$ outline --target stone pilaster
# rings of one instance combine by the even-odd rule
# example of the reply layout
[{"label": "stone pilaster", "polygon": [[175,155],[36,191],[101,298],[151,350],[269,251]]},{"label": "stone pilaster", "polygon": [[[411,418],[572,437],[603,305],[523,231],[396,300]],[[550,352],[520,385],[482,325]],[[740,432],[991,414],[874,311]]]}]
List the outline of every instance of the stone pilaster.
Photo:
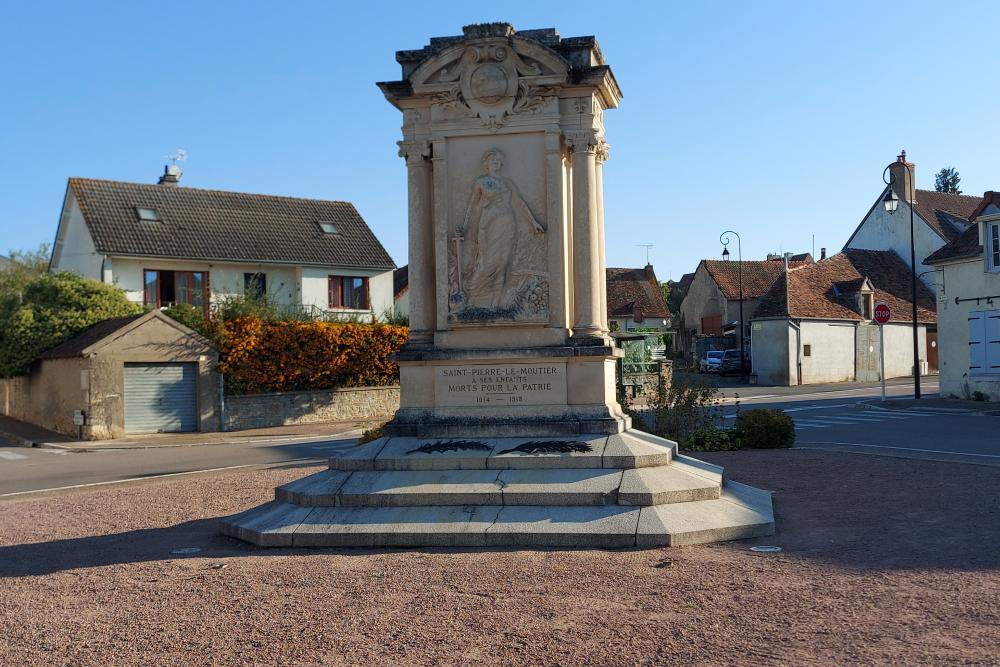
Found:
[{"label": "stone pilaster", "polygon": [[608,322],[607,291],[606,281],[605,224],[605,217],[603,195],[603,167],[609,156],[609,144],[601,138],[596,148],[596,187],[597,207],[599,218],[599,227],[598,231],[600,264],[599,277],[599,291],[601,303],[600,307],[601,319],[601,326],[605,331],[609,331]]},{"label": "stone pilaster", "polygon": [[432,151],[430,142],[419,140],[407,140],[398,142],[400,156],[406,159],[408,178],[408,190],[409,232],[408,243],[409,317],[410,321],[409,342],[413,344],[432,344],[435,325],[436,302],[434,266],[433,199],[431,157]]},{"label": "stone pilaster", "polygon": [[600,229],[601,217],[597,192],[598,173],[597,160],[598,136],[595,130],[579,130],[564,133],[572,154],[572,181],[573,203],[572,217],[573,235],[573,300],[574,304],[573,339],[601,337],[607,334],[607,327],[602,324],[607,317],[601,310],[603,301],[601,293],[605,281],[601,273],[603,264]]}]

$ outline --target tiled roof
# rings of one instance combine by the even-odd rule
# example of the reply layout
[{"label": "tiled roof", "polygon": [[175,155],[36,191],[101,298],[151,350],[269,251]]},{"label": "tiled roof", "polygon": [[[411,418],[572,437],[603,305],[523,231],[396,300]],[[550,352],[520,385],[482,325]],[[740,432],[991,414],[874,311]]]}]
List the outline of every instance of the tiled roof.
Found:
[{"label": "tiled roof", "polygon": [[[757,309],[754,317],[788,317],[862,321],[862,317],[852,305],[853,294],[850,289],[858,289],[867,276],[874,288],[874,302],[888,304],[892,315],[891,321],[906,322],[911,320],[910,269],[893,251],[848,249],[838,254],[816,263],[802,266],[789,271],[787,280],[778,280]],[[922,282],[917,281],[918,307],[918,322],[936,322],[934,296]]]},{"label": "tiled roof", "polygon": [[932,264],[943,261],[981,256],[983,250],[980,241],[978,225],[973,224],[956,238],[930,255],[924,260],[923,264]]},{"label": "tiled roof", "polygon": [[668,318],[670,313],[652,267],[648,266],[644,268],[606,268],[608,317],[633,317],[641,315],[641,319],[650,318]]},{"label": "tiled roof", "polygon": [[[68,187],[78,202],[99,254],[114,255],[330,266],[389,270],[395,267],[394,262],[351,203],[102,180],[71,178]],[[136,207],[155,209],[161,222],[140,222]],[[320,221],[334,223],[337,234],[324,234],[318,225]]]},{"label": "tiled roof", "polygon": [[41,359],[75,358],[82,355],[85,349],[109,336],[140,318],[146,314],[135,315],[108,319],[93,325],[75,336],[40,355]]},{"label": "tiled roof", "polygon": [[[917,189],[915,210],[927,223],[944,238],[949,241],[954,240],[962,233],[969,217],[980,203],[981,197],[972,196]],[[960,221],[967,221],[965,226],[957,227]]]},{"label": "tiled roof", "polygon": [[[743,299],[759,298],[766,294],[774,284],[775,280],[784,273],[784,259],[779,260],[752,260],[740,262],[736,261],[712,260],[702,260],[707,270],[728,300],[740,299],[740,264],[742,264]],[[790,267],[797,267],[811,262],[790,262]]]}]

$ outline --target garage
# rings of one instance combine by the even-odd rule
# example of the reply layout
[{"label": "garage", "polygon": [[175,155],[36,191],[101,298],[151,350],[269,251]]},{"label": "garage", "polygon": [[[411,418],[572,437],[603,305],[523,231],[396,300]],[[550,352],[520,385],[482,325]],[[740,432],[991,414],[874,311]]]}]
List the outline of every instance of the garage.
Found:
[{"label": "garage", "polygon": [[197,389],[197,365],[193,363],[126,363],[124,369],[124,388],[125,432],[131,434],[169,432],[189,432],[198,430]]},{"label": "garage", "polygon": [[101,440],[135,434],[169,432],[203,432],[219,430],[221,417],[220,380],[217,370],[218,352],[209,340],[155,309],[144,314],[111,319],[98,323],[43,354],[28,375],[0,381],[0,400],[10,416],[80,439]]}]

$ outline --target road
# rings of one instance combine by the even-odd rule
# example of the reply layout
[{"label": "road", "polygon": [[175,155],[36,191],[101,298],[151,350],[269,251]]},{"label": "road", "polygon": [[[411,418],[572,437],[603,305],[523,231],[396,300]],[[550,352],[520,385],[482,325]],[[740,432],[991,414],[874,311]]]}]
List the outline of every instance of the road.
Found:
[{"label": "road", "polygon": [[275,464],[320,463],[330,456],[331,452],[354,445],[357,433],[340,435],[324,440],[314,438],[304,442],[281,440],[223,444],[136,449],[103,449],[99,451],[75,452],[65,450],[0,447],[0,500],[43,490],[63,490],[123,482]]},{"label": "road", "polygon": [[[785,410],[796,421],[796,447],[810,447],[875,454],[992,465],[1000,465],[1000,418],[940,412],[924,407],[891,412],[865,409],[858,402],[879,397],[879,386],[823,387],[725,387],[724,418],[731,421],[736,415],[735,393],[740,392],[740,409],[772,408]],[[107,449],[85,452],[0,446],[0,500],[16,498],[32,492],[62,490],[266,465],[320,463],[336,450],[352,446],[357,433],[301,441],[271,440],[226,444],[139,449]],[[895,381],[887,388],[890,396],[910,396],[913,390],[908,381]],[[928,377],[923,384],[927,396],[936,395],[936,382]]]},{"label": "road", "polygon": [[[880,388],[876,385],[846,389],[829,389],[749,387],[725,389],[724,418],[734,420],[736,411],[734,392],[740,392],[740,409],[767,408],[784,410],[796,423],[796,447],[828,449],[863,453],[1000,466],[1000,418],[958,413],[933,407],[919,407],[903,410],[865,409],[861,402],[880,397]],[[911,381],[894,381],[887,389],[888,397],[908,397],[913,395]],[[926,377],[922,387],[926,398],[936,397],[938,388],[935,380]]]}]

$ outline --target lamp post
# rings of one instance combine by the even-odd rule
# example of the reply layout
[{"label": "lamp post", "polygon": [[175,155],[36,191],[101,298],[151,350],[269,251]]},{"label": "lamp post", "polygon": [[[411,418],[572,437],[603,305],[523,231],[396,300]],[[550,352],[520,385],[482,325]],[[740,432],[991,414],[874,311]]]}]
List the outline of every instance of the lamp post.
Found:
[{"label": "lamp post", "polygon": [[730,253],[727,246],[731,239],[730,235],[734,236],[737,240],[738,260],[739,307],[739,319],[740,373],[741,381],[745,380],[745,352],[744,347],[745,331],[744,327],[742,267],[741,239],[738,233],[731,231],[725,231],[720,236],[720,241],[723,246],[723,251],[722,256],[725,261],[729,261]]},{"label": "lamp post", "polygon": [[[917,278],[915,256],[914,225],[914,201],[907,201],[910,213],[911,277],[912,327],[914,383],[914,399],[921,399],[918,330],[917,297]],[[905,192],[909,197],[910,190],[915,187],[913,183],[914,179],[913,171],[905,159],[906,155],[904,150],[895,162],[886,167],[883,173],[883,180],[888,187],[883,202],[885,209],[890,215],[894,215],[898,207],[899,200],[892,186],[896,181],[896,175],[890,170],[893,166],[899,164],[905,169],[909,179],[909,183],[904,183]],[[885,179],[888,173],[889,178]]]}]

